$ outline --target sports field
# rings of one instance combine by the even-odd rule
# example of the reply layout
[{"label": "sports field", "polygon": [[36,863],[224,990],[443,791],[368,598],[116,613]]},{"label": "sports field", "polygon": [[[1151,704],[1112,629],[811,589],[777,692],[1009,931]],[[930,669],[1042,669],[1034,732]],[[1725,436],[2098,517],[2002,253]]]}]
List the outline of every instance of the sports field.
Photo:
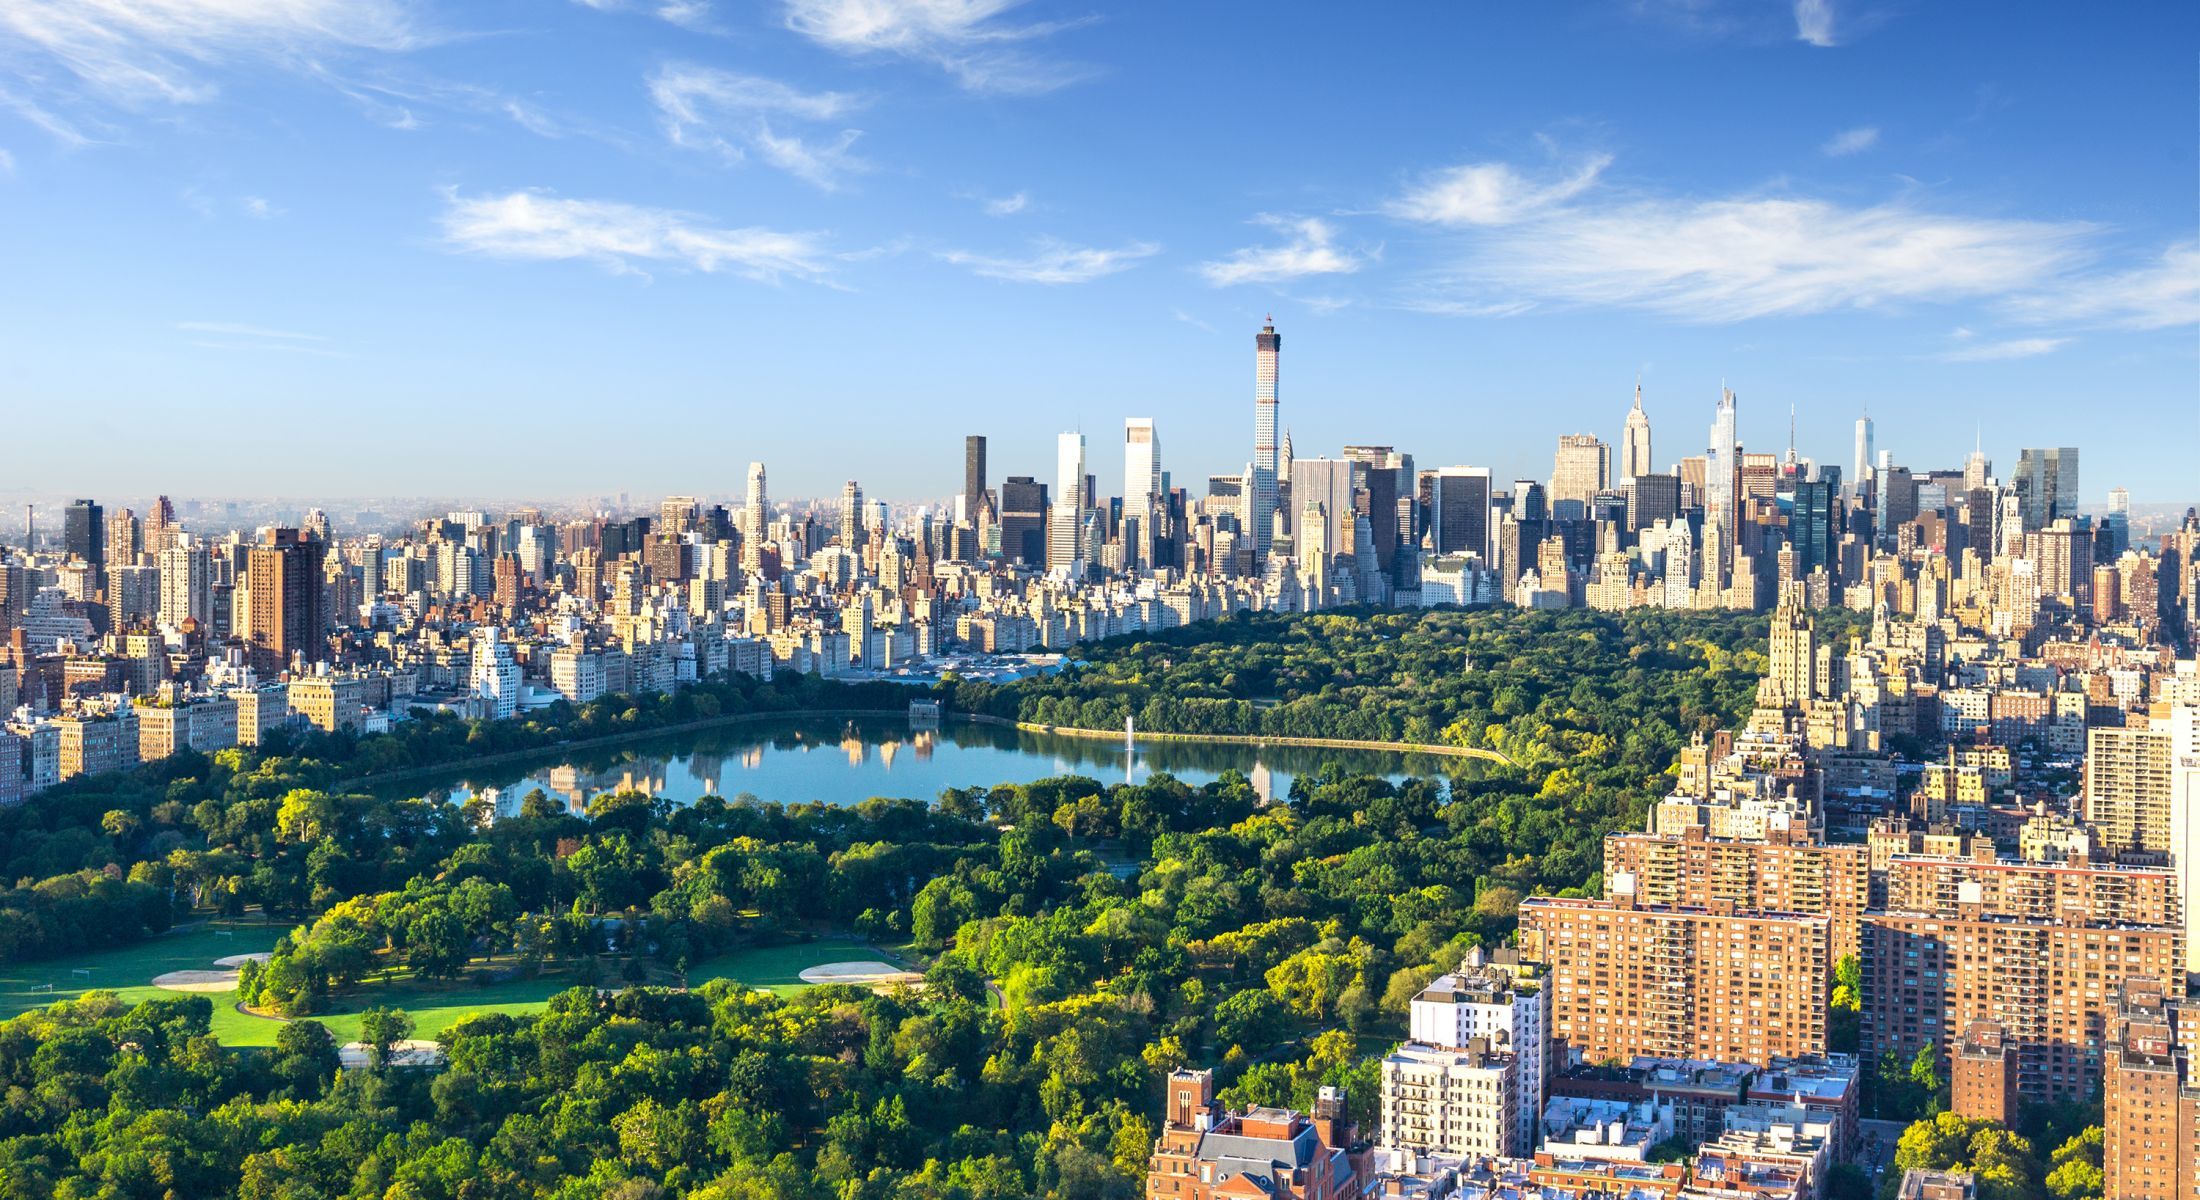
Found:
[{"label": "sports field", "polygon": [[[0,966],[0,1019],[76,997],[93,989],[112,990],[127,1002],[185,994],[152,986],[151,979],[170,972],[210,969],[218,958],[268,950],[289,926],[255,921],[226,921],[190,926],[135,946],[31,964]],[[375,1004],[402,1009],[414,1020],[416,1039],[434,1039],[449,1026],[472,1015],[493,1012],[521,1015],[541,1011],[550,998],[578,982],[571,972],[551,972],[537,978],[483,984],[466,977],[454,982],[426,982],[404,977],[382,979],[348,991],[330,1012],[309,1017],[328,1026],[340,1044],[359,1039],[360,1011]],[[804,970],[831,964],[878,959],[879,951],[852,940],[829,938],[806,943],[740,949],[698,965],[687,978],[693,988],[721,978],[790,997],[816,985],[800,978]],[[212,1030],[224,1045],[235,1047],[273,1046],[281,1022],[240,1012],[235,991],[201,992],[213,1005]]]}]

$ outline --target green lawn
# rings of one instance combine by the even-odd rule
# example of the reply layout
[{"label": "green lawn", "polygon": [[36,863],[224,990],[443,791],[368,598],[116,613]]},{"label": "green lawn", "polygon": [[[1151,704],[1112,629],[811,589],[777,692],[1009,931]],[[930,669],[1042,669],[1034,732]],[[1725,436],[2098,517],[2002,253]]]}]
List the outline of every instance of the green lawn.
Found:
[{"label": "green lawn", "polygon": [[[288,926],[246,922],[225,922],[179,931],[138,946],[38,964],[0,967],[0,1019],[74,997],[94,988],[113,990],[127,1003],[179,995],[150,985],[149,979],[171,970],[212,968],[214,958],[269,949]],[[534,979],[502,981],[484,985],[470,979],[433,983],[402,976],[377,980],[346,993],[332,1011],[309,1018],[327,1025],[341,1044],[360,1038],[360,1011],[377,1004],[404,1010],[415,1021],[415,1038],[434,1039],[448,1027],[472,1015],[493,1012],[523,1015],[541,1011],[549,999],[578,982],[571,973],[556,972]],[[807,967],[840,961],[881,959],[881,953],[855,940],[830,938],[804,943],[740,949],[698,965],[689,974],[690,987],[722,978],[790,997],[811,987],[798,974]],[[214,1006],[212,1030],[225,1046],[272,1047],[281,1022],[240,1012],[235,991],[203,994]],[[74,968],[88,968],[90,978],[72,974]]]},{"label": "green lawn", "polygon": [[72,998],[92,989],[115,990],[134,1001],[159,990],[145,986],[156,976],[173,970],[214,969],[214,960],[228,955],[271,950],[279,937],[294,927],[288,923],[268,923],[257,920],[222,920],[189,925],[129,947],[91,952],[33,963],[0,965],[0,1019]]},{"label": "green lawn", "polygon": [[896,961],[899,956],[851,939],[825,938],[813,942],[740,949],[690,968],[688,984],[697,988],[714,979],[724,978],[783,996],[793,996],[813,986],[800,981],[799,974],[805,968],[844,961]]}]

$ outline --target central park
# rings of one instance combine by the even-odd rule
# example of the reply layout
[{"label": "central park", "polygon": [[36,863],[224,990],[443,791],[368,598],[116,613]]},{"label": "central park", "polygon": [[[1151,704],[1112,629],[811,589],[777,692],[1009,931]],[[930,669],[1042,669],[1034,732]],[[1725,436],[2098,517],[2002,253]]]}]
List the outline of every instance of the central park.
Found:
[{"label": "central park", "polygon": [[[1127,1197],[1139,1195],[1165,1073],[1189,1062],[1215,1065],[1225,1103],[1309,1106],[1318,1088],[1338,1087],[1359,1120],[1371,1117],[1378,1057],[1403,1031],[1406,1001],[1470,949],[1504,944],[1525,896],[1599,892],[1604,834],[1640,828],[1688,740],[1745,716],[1765,665],[1765,619],[1734,614],[1446,612],[1244,616],[1095,648],[1060,673],[998,684],[946,680],[932,688],[727,676],[668,695],[555,706],[505,723],[422,718],[369,738],[312,734],[70,782],[0,817],[12,887],[0,901],[0,1196],[45,1196],[78,1171],[116,1196],[649,1197]],[[939,702],[949,723],[1181,735],[1287,764],[1266,790],[1232,759],[1178,758],[1183,774],[1095,749],[1092,776],[1057,770],[1087,760],[1056,747],[1010,780],[974,778],[930,793],[826,803],[802,780],[878,753],[819,754],[781,781],[794,795],[672,797],[631,788],[557,797],[531,781],[573,763],[585,778],[665,778],[664,738],[700,754],[711,730],[769,718],[838,722],[905,709],[912,696]],[[1375,743],[1398,751],[1292,749],[1289,741]],[[499,788],[459,783],[500,762]],[[924,741],[936,755],[983,739]]]}]

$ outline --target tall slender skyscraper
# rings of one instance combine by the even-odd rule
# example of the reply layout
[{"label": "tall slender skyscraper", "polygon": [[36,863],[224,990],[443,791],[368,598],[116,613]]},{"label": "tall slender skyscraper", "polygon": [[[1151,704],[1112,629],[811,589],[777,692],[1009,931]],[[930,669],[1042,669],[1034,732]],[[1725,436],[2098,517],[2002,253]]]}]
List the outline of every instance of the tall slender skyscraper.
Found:
[{"label": "tall slender skyscraper", "polygon": [[1154,528],[1161,489],[1161,470],[1158,438],[1152,418],[1135,417],[1126,419],[1124,441],[1125,473],[1122,503],[1123,536],[1127,564],[1136,567],[1150,566],[1156,532]]},{"label": "tall slender skyscraper", "polygon": [[1256,336],[1256,413],[1254,459],[1250,484],[1253,541],[1257,552],[1264,553],[1270,550],[1275,510],[1278,504],[1278,485],[1280,464],[1278,442],[1278,375],[1280,355],[1280,337],[1271,321]]},{"label": "tall slender skyscraper", "polygon": [[1064,432],[1058,436],[1057,477],[1049,519],[1047,566],[1049,571],[1065,571],[1072,576],[1082,575],[1084,570],[1082,537],[1085,478],[1084,456],[1085,440],[1081,432]]},{"label": "tall slender skyscraper", "polygon": [[839,529],[839,540],[842,547],[851,552],[859,551],[865,539],[862,489],[857,481],[849,480],[844,484]]},{"label": "tall slender skyscraper", "polygon": [[[1707,528],[1715,524],[1722,533],[1722,545],[1733,542],[1737,528],[1736,489],[1739,472],[1736,397],[1732,390],[1723,388],[1711,431],[1706,463],[1705,506],[1705,524]],[[1705,545],[1712,545],[1711,537],[1707,532]]]},{"label": "tall slender skyscraper", "polygon": [[751,461],[748,470],[746,504],[744,515],[742,558],[744,570],[755,571],[761,567],[763,549],[768,533],[768,501],[766,487],[766,470],[763,463]]},{"label": "tall slender skyscraper", "polygon": [[1852,493],[1860,493],[1873,465],[1873,424],[1867,413],[1859,417],[1855,426],[1855,444],[1851,478],[1849,486]]},{"label": "tall slender skyscraper", "polygon": [[1627,415],[1623,436],[1621,462],[1621,482],[1624,483],[1655,472],[1652,454],[1652,440],[1650,423],[1642,406],[1642,392],[1639,380],[1635,388],[1633,407]]},{"label": "tall slender skyscraper", "polygon": [[1123,497],[1123,516],[1148,518],[1160,489],[1161,469],[1159,442],[1153,418],[1132,416],[1125,421],[1125,473]]},{"label": "tall slender skyscraper", "polygon": [[986,490],[987,462],[987,439],[981,435],[972,435],[965,438],[965,481],[962,496],[962,521],[976,523],[981,500]]}]

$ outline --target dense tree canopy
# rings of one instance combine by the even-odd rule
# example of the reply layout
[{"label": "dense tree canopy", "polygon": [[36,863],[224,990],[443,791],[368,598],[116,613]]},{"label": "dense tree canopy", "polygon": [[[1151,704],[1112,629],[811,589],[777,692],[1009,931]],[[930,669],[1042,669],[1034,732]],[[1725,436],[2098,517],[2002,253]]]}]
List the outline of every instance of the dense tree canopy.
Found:
[{"label": "dense tree canopy", "polygon": [[[0,815],[9,855],[84,884],[143,888],[156,921],[256,904],[298,923],[240,989],[263,1011],[307,1014],[341,999],[371,1003],[379,973],[432,981],[577,964],[603,985],[564,992],[541,1017],[477,1016],[445,1033],[448,1069],[340,1071],[312,1022],[288,1024],[275,1054],[226,1055],[211,1042],[203,998],[126,1008],[101,994],[0,1024],[0,1195],[331,1197],[1127,1197],[1137,1195],[1161,1073],[1188,1062],[1219,1065],[1230,1100],[1304,1104],[1330,1084],[1370,1118],[1375,1075],[1356,1035],[1395,1037],[1411,995],[1470,947],[1507,938],[1524,895],[1596,887],[1603,833],[1638,824],[1687,735],[1739,717],[1761,667],[1761,623],[1746,618],[1449,612],[1240,619],[1094,650],[1086,665],[1008,688],[949,683],[940,690],[961,708],[1060,720],[1068,703],[1105,726],[1134,704],[1148,728],[1189,727],[1196,700],[1278,732],[1436,739],[1500,749],[1515,761],[1443,779],[1354,776],[1335,766],[1297,777],[1286,802],[1263,804],[1243,775],[1195,787],[1164,775],[1134,786],[1067,778],[840,807],[707,799],[678,808],[632,793],[598,798],[580,815],[536,795],[509,816],[349,792],[344,771],[481,731],[438,721],[389,741],[324,739],[152,766],[124,780],[59,788],[52,810]],[[853,928],[927,960],[925,987],[886,995],[833,985],[785,999],[716,982],[691,993],[675,986],[689,966],[729,947]],[[861,707],[831,688],[727,682],[701,694],[719,705]],[[553,733],[600,723],[595,710],[545,716]],[[406,1021],[373,1013],[368,1041],[395,1041]]]}]

